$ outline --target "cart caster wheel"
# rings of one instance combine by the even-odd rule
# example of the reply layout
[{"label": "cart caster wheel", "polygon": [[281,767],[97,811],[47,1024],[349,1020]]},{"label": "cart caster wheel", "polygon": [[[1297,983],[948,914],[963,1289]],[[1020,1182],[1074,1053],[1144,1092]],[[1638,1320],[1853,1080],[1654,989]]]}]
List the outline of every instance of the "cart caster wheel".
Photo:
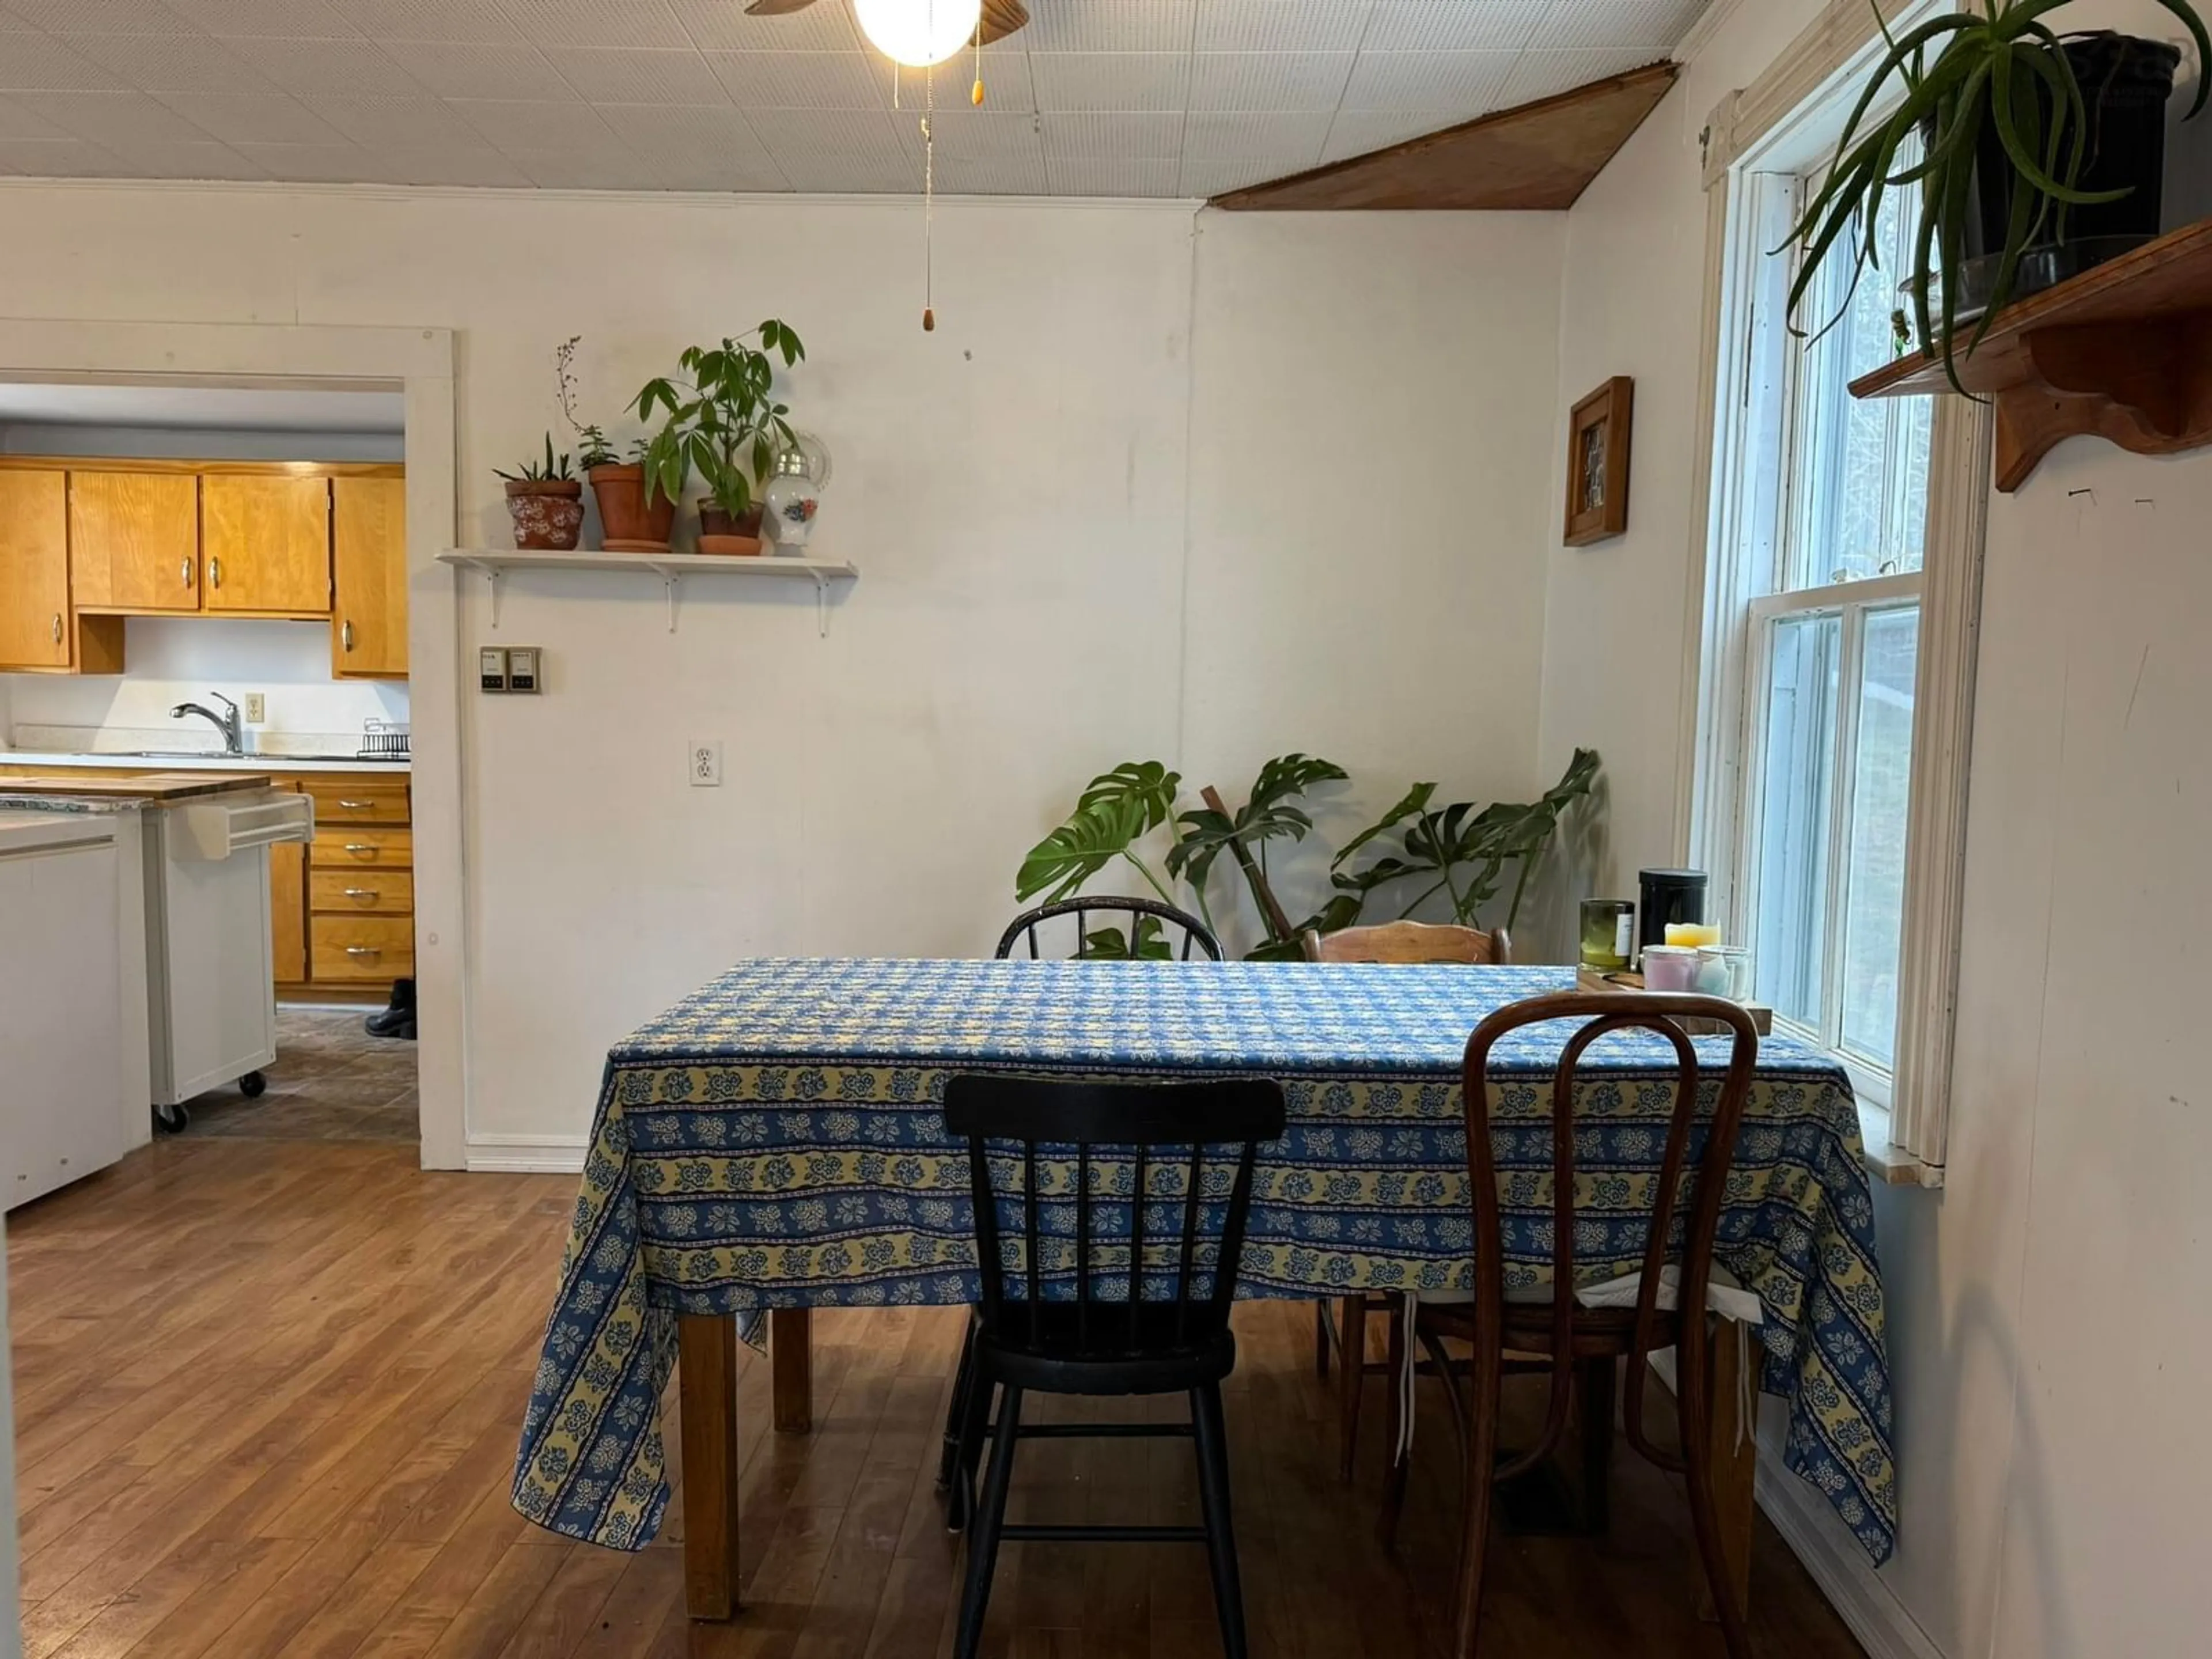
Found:
[{"label": "cart caster wheel", "polygon": [[266,1080],[264,1074],[258,1070],[246,1073],[239,1079],[238,1085],[241,1093],[248,1098],[257,1098],[263,1095],[266,1087]]},{"label": "cart caster wheel", "polygon": [[165,1133],[179,1133],[189,1126],[191,1114],[184,1105],[178,1104],[154,1107],[154,1115],[157,1127]]}]

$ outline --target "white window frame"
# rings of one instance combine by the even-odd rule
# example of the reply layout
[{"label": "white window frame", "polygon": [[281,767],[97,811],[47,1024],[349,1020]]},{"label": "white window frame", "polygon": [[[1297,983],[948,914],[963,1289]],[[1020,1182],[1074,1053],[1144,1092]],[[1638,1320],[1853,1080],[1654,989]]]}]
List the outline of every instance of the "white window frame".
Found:
[{"label": "white window frame", "polygon": [[[1700,670],[1685,687],[1684,722],[1694,738],[1680,780],[1676,830],[1692,862],[1711,872],[1717,912],[1735,937],[1746,937],[1756,824],[1747,807],[1754,711],[1763,711],[1753,610],[1778,582],[1784,532],[1781,482],[1788,461],[1790,354],[1778,338],[1790,262],[1765,256],[1786,240],[1801,179],[1832,152],[1844,118],[1883,46],[1865,0],[1835,0],[1753,87],[1724,98],[1702,136],[1708,199],[1707,394],[1698,439],[1705,458],[1691,565],[1705,602],[1692,611],[1687,643]],[[1964,398],[1938,398],[1931,440],[1924,568],[1910,580],[1919,589],[1921,614],[1895,1066],[1887,1083],[1839,1052],[1854,1075],[1869,1161],[1887,1181],[1940,1187],[1946,1159],[1974,669],[1991,454],[1987,409]],[[1851,581],[1847,602],[1825,589],[1786,595],[1790,609],[1814,608],[1818,599],[1872,606],[1897,577]],[[1881,0],[1893,28],[1948,9],[1944,0]]]}]

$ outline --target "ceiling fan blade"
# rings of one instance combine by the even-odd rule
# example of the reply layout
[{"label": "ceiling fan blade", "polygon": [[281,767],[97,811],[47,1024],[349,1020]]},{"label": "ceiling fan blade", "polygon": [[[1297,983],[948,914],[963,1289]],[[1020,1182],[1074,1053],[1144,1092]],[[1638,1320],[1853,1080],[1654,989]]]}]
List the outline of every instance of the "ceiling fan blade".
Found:
[{"label": "ceiling fan blade", "polygon": [[982,0],[981,16],[977,33],[981,44],[988,45],[1020,29],[1030,21],[1030,14],[1021,0]]},{"label": "ceiling fan blade", "polygon": [[785,15],[796,12],[812,3],[814,0],[753,0],[744,9],[745,15],[757,16],[770,16]]}]

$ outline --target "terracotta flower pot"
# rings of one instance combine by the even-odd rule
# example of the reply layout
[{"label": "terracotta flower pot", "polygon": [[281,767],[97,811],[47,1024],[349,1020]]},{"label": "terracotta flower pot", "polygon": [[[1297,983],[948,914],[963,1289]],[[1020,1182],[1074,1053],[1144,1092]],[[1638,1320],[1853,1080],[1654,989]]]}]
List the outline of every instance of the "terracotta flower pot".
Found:
[{"label": "terracotta flower pot", "polygon": [[701,525],[698,550],[707,554],[757,556],[763,550],[759,534],[763,512],[763,505],[756,501],[744,515],[732,515],[722,510],[708,498],[702,498],[698,504]]},{"label": "terracotta flower pot", "polygon": [[574,480],[560,481],[507,480],[504,487],[518,550],[573,550],[577,545],[582,522],[581,483]]},{"label": "terracotta flower pot", "polygon": [[592,468],[588,473],[602,520],[604,546],[610,551],[664,552],[668,550],[675,508],[673,502],[655,490],[648,500],[641,465],[611,465]]}]

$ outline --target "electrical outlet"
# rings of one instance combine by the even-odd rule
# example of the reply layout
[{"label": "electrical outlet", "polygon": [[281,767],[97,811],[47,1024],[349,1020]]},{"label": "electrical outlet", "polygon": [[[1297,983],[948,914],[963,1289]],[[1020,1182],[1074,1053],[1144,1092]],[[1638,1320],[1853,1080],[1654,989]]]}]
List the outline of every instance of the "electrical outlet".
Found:
[{"label": "electrical outlet", "polygon": [[720,741],[695,739],[690,745],[689,774],[692,787],[720,787],[722,781],[722,746]]},{"label": "electrical outlet", "polygon": [[266,720],[266,695],[259,692],[248,692],[244,696],[244,721],[248,724],[258,725]]}]

